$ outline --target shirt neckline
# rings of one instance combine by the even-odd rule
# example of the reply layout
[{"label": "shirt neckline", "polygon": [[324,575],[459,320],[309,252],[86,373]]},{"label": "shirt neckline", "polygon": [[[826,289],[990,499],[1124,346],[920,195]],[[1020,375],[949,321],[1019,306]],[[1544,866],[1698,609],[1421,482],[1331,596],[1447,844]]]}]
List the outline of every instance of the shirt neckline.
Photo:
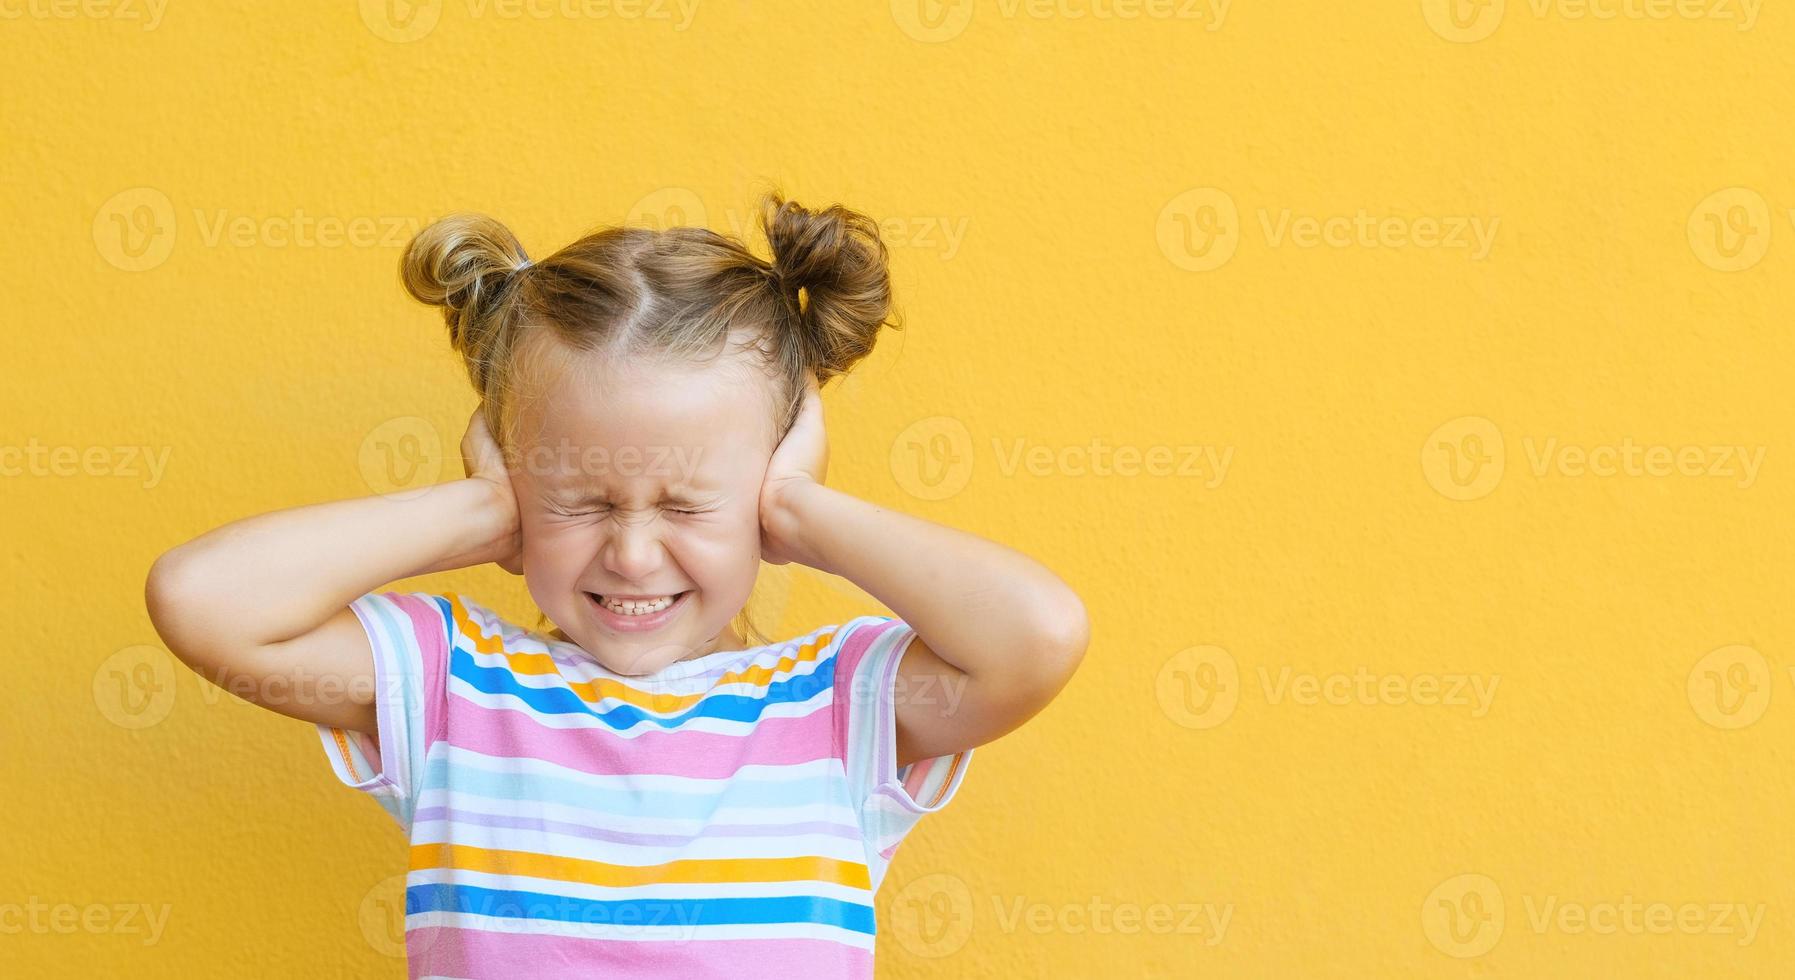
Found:
[{"label": "shirt neckline", "polygon": [[834,627],[825,626],[788,639],[741,649],[715,652],[696,658],[676,661],[653,673],[630,675],[617,673],[607,668],[577,643],[561,640],[543,632],[528,630],[535,637],[549,646],[573,651],[586,662],[612,677],[625,682],[649,683],[682,680],[710,671],[718,665],[749,657],[762,651],[795,643],[802,645]]}]

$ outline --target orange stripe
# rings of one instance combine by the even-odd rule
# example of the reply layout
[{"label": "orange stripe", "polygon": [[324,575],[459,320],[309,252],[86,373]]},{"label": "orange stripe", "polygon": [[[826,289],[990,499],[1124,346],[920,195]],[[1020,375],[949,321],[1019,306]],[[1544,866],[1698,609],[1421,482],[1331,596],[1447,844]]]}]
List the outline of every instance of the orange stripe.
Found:
[{"label": "orange stripe", "polygon": [[951,760],[949,769],[945,777],[940,784],[933,799],[926,806],[932,807],[938,805],[945,795],[949,786],[951,786],[954,775],[962,763],[963,753],[956,753]]},{"label": "orange stripe", "polygon": [[[651,693],[610,678],[597,678],[588,682],[568,682],[567,687],[589,705],[608,698],[661,714],[669,714],[685,709],[703,698],[707,692],[684,694]],[[523,675],[559,675],[559,668],[548,654],[505,651],[501,636],[486,636],[464,608],[458,594],[447,592],[458,631],[468,638],[477,652],[502,655],[513,673]],[[728,673],[717,681],[717,685],[745,683],[765,689],[780,672],[790,673],[799,664],[813,661],[833,638],[834,633],[826,633],[770,666],[756,665],[747,669]]]},{"label": "orange stripe", "polygon": [[341,757],[354,782],[358,783],[363,781],[354,764],[346,738],[342,730],[337,728],[330,729],[333,735]]},{"label": "orange stripe", "polygon": [[817,881],[869,889],[870,879],[865,864],[818,856],[774,858],[694,859],[644,866],[624,865],[523,851],[485,849],[466,845],[431,843],[411,847],[411,869],[448,868],[616,887],[669,883],[689,884],[794,881]]}]

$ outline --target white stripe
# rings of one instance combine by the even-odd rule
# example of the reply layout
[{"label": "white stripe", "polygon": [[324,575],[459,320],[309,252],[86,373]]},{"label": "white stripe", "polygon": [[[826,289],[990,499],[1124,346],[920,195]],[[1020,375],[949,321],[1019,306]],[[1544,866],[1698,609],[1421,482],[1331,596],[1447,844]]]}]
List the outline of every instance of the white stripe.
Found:
[{"label": "white stripe", "polygon": [[[855,816],[846,806],[827,802],[813,802],[789,807],[720,807],[705,816],[684,818],[646,814],[608,813],[604,814],[604,825],[622,832],[653,834],[693,834],[712,822],[777,828],[796,822],[819,821],[858,826]],[[581,807],[542,801],[502,799],[480,795],[450,787],[427,789],[418,800],[417,807],[449,806],[455,809],[503,815],[529,817],[589,825],[600,811],[592,807]]]},{"label": "white stripe", "polygon": [[413,845],[450,844],[496,850],[510,850],[631,866],[651,866],[682,860],[773,859],[823,857],[859,865],[866,861],[860,840],[823,834],[783,834],[771,826],[766,837],[697,837],[687,844],[668,845],[626,844],[557,832],[497,827],[468,823],[452,824],[437,819],[415,822],[411,839]]}]

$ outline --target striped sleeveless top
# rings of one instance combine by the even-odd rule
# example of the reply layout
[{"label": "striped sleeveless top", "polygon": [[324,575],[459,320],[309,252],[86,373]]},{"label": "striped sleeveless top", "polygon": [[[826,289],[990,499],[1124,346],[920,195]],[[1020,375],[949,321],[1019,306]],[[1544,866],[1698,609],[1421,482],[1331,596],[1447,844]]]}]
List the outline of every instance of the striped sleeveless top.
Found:
[{"label": "striped sleeveless top", "polygon": [[875,930],[873,896],[900,841],[921,816],[947,804],[964,776],[972,751],[896,767],[893,698],[896,668],[914,630],[892,617],[864,616],[775,644],[676,662],[653,676],[611,674],[575,646],[514,625],[460,594],[378,592],[351,603],[374,650],[378,738],[320,725],[322,744],[340,781],[373,796],[410,836],[403,920],[409,977],[871,977]]}]

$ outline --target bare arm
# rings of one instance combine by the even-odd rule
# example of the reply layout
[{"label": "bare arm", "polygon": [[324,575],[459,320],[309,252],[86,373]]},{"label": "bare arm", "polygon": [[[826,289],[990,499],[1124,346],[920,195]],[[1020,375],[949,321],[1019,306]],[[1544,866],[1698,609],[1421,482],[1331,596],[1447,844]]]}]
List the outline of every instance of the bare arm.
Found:
[{"label": "bare arm", "polygon": [[1044,566],[1004,545],[867,502],[823,485],[828,460],[820,397],[813,382],[799,418],[773,455],[762,493],[763,558],[774,563],[794,561],[846,578],[890,608],[917,633],[897,668],[897,765],[972,748],[1010,732],[1041,710],[1067,683],[1081,661],[1091,635],[1087,614],[1076,592]]},{"label": "bare arm", "polygon": [[151,621],[168,648],[192,669],[225,689],[291,717],[373,734],[375,730],[372,649],[348,603],[379,586],[400,579],[494,560],[514,570],[518,540],[517,511],[508,480],[477,413],[462,448],[473,477],[399,494],[335,501],[280,510],[227,524],[166,552],[151,567],[144,592]]}]

